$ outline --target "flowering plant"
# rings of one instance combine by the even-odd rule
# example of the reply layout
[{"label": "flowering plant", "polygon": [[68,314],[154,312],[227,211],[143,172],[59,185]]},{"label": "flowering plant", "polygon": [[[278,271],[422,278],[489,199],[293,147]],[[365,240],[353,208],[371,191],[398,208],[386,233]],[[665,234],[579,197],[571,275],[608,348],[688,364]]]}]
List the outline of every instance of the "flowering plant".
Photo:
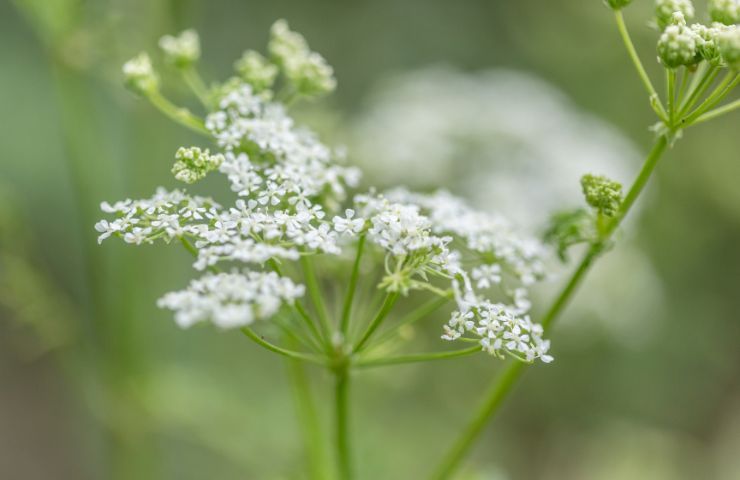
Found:
[{"label": "flowering plant", "polygon": [[[373,189],[357,194],[361,172],[347,164],[342,150],[330,148],[289,116],[289,107],[297,101],[317,98],[332,91],[337,85],[330,65],[281,19],[272,26],[267,56],[248,50],[234,65],[236,76],[208,87],[194,68],[200,54],[199,36],[191,30],[159,41],[165,60],[179,71],[206,111],[204,119],[171,103],[163,94],[158,77],[147,54],[140,54],[122,67],[127,85],[174,120],[212,140],[218,153],[196,146],[178,148],[172,172],[176,180],[191,185],[216,172],[224,175],[232,193],[223,202],[177,190],[159,189],[150,199],[104,202],[101,209],[112,217],[96,223],[100,241],[115,235],[130,244],[179,243],[194,256],[193,268],[204,273],[183,289],[162,295],[157,305],[174,312],[176,322],[184,328],[207,321],[222,329],[237,329],[260,346],[296,362],[314,364],[329,370],[335,377],[335,440],[338,478],[351,478],[354,470],[349,447],[348,409],[350,376],[355,369],[458,357],[482,351],[499,358],[513,357],[513,361],[493,385],[484,402],[435,473],[435,478],[449,478],[527,363],[553,361],[544,334],[563,309],[595,259],[611,245],[611,238],[643,189],[663,152],[689,127],[738,108],[738,101],[714,109],[739,83],[737,1],[712,2],[711,16],[719,22],[709,26],[685,24],[695,14],[689,1],[657,1],[656,24],[663,31],[658,42],[659,57],[667,72],[665,106],[651,83],[629,39],[620,10],[631,2],[608,0],[629,53],[650,96],[650,104],[659,118],[656,143],[638,176],[624,196],[621,185],[601,175],[584,175],[581,183],[587,206],[573,213],[556,215],[546,237],[563,259],[572,245],[585,244],[584,257],[540,323],[531,321],[527,287],[545,278],[549,249],[537,239],[518,232],[503,217],[474,209],[445,191],[414,193],[402,187],[380,192]],[[469,343],[469,348],[397,354],[386,346],[406,325],[423,320],[452,302],[451,316],[440,330],[441,340]],[[330,475],[313,454],[311,471],[315,479]],[[371,297],[360,310],[357,291],[370,287]],[[719,72],[725,68],[729,74],[707,95]]]}]

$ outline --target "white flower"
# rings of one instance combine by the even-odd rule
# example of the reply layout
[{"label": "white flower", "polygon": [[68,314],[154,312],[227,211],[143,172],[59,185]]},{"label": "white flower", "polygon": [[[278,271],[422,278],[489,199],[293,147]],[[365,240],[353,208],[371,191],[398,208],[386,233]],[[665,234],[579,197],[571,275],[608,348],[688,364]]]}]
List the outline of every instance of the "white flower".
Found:
[{"label": "white flower", "polygon": [[289,278],[279,276],[273,272],[233,271],[229,273],[208,274],[191,282],[187,289],[166,294],[158,302],[158,307],[173,310],[177,324],[184,328],[203,321],[210,321],[219,327],[224,329],[235,328],[248,325],[259,319],[267,318],[274,315],[282,303],[290,303],[304,294],[304,287],[293,283]]},{"label": "white flower", "polygon": [[337,233],[354,234],[360,233],[364,227],[366,221],[362,218],[354,218],[355,214],[355,211],[351,209],[345,209],[345,217],[341,217],[337,216],[333,217],[332,221],[334,225],[334,228]]},{"label": "white flower", "polygon": [[195,30],[190,29],[182,32],[177,36],[165,35],[159,41],[159,45],[163,52],[166,60],[178,67],[186,67],[197,61],[200,57],[200,47],[199,36]]},{"label": "white flower", "polygon": [[498,264],[484,264],[472,269],[471,274],[472,278],[477,281],[476,288],[483,289],[489,289],[492,285],[500,283],[502,279],[501,274],[501,266]]}]

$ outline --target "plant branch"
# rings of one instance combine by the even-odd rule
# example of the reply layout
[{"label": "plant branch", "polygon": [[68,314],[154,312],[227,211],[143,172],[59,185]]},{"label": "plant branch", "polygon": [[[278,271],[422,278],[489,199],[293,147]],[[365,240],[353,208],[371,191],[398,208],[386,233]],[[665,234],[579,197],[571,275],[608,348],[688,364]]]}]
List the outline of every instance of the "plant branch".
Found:
[{"label": "plant branch", "polygon": [[168,117],[174,121],[196,132],[208,136],[212,135],[204,126],[203,120],[194,115],[187,109],[176,106],[163,96],[158,90],[147,92],[146,98],[157,108]]},{"label": "plant branch", "polygon": [[[637,177],[630,188],[617,214],[607,226],[599,241],[592,244],[565,286],[543,318],[541,323],[545,331],[549,331],[553,323],[563,311],[596,258],[604,249],[616,229],[628,213],[641,193],[667,147],[668,141],[665,136],[660,136],[647,157]],[[476,413],[441,462],[431,478],[435,480],[447,480],[455,472],[489,420],[495,415],[503,401],[510,392],[518,379],[524,371],[524,363],[514,362],[509,365],[498,379],[493,382]]]},{"label": "plant branch", "polygon": [[242,327],[240,330],[249,338],[256,343],[266,349],[273,352],[296,360],[300,360],[320,365],[326,365],[325,361],[320,357],[313,355],[294,351],[282,348],[267,341],[255,332],[250,327]]},{"label": "plant branch", "polygon": [[349,374],[347,367],[344,366],[336,371],[335,396],[335,413],[336,417],[335,424],[335,438],[337,453],[337,462],[339,477],[340,480],[352,480],[352,467],[349,437],[349,416],[348,412]]},{"label": "plant branch", "polygon": [[348,287],[343,306],[340,327],[340,331],[345,337],[348,329],[351,311],[359,275],[359,268],[366,240],[366,236],[364,234],[359,237],[356,254]]},{"label": "plant branch", "polygon": [[740,108],[740,98],[728,104],[705,113],[698,117],[693,121],[692,126],[715,118],[738,109]]},{"label": "plant branch", "polygon": [[465,356],[481,351],[480,345],[476,345],[465,349],[450,351],[421,353],[401,355],[392,357],[379,358],[360,360],[352,365],[358,368],[364,368],[394,365],[455,358]]},{"label": "plant branch", "polygon": [[380,309],[365,331],[361,338],[352,350],[353,354],[359,352],[365,345],[375,331],[380,325],[392,308],[396,301],[399,294],[396,292],[392,292],[387,294],[383,303]]},{"label": "plant branch", "polygon": [[307,288],[318,317],[319,321],[325,339],[329,344],[331,340],[331,334],[332,328],[329,319],[328,313],[324,302],[322,293],[312,264],[311,259],[302,254],[300,261],[304,274]]}]

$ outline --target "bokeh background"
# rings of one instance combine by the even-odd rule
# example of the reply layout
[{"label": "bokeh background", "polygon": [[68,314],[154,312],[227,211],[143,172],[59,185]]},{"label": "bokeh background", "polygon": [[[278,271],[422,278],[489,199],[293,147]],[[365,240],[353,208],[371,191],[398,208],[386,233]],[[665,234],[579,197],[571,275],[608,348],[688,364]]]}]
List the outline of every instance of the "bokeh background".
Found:
[{"label": "bokeh background", "polygon": [[[197,140],[121,88],[120,63],[144,49],[154,52],[158,36],[194,26],[204,45],[203,75],[221,79],[244,48],[264,48],[270,23],[282,16],[335,66],[340,89],[323,103],[304,107],[299,115],[333,141],[347,144],[360,162],[371,163],[358,140],[382,100],[429,78],[404,72],[442,68],[464,78],[481,78],[491,71],[517,71],[541,88],[530,98],[519,89],[522,110],[546,125],[516,134],[524,152],[578,152],[592,145],[593,166],[629,173],[651,141],[652,112],[620,42],[609,11],[598,0],[450,1],[434,0],[276,0],[267,2],[226,0],[15,0],[0,3],[0,101],[4,115],[0,132],[0,479],[304,479],[298,430],[283,363],[239,337],[205,328],[182,332],[153,302],[164,292],[184,285],[192,275],[186,252],[161,246],[129,248],[117,241],[98,246],[94,229],[100,201],[149,195],[157,185],[173,185],[169,172],[174,149]],[[740,212],[738,114],[692,129],[662,163],[647,195],[616,249],[593,271],[597,287],[583,289],[552,336],[556,363],[531,369],[476,448],[460,479],[739,479],[740,475]],[[501,364],[483,356],[357,374],[353,417],[356,455],[362,479],[421,479],[448,444]],[[510,173],[521,159],[494,147],[476,150],[477,162],[470,163],[465,149],[452,149],[446,187],[465,191],[466,179],[478,179],[474,194],[489,188],[480,177],[515,191],[514,183],[497,181],[496,168]],[[660,74],[653,59],[656,34],[647,27],[652,1],[636,0],[625,15],[650,74]],[[572,118],[567,138],[583,137],[583,144],[544,134],[551,109],[539,103],[542,97]],[[444,116],[449,104],[476,93],[452,80],[446,93],[429,95],[427,108]],[[430,319],[418,342],[434,343],[442,318]],[[328,413],[322,373],[312,374],[324,417]],[[392,183],[416,183],[409,169],[387,173]],[[603,124],[610,140],[595,138],[586,118]],[[537,218],[558,205],[536,201],[530,212]],[[507,215],[519,202],[491,206]],[[562,183],[557,165],[550,164],[552,181]],[[172,87],[171,96],[186,103],[184,91]],[[373,129],[378,145],[392,141]],[[564,128],[560,117],[553,116],[552,129]],[[498,120],[520,112],[514,104]],[[413,132],[413,116],[401,124]],[[483,125],[477,138],[489,138]]]}]

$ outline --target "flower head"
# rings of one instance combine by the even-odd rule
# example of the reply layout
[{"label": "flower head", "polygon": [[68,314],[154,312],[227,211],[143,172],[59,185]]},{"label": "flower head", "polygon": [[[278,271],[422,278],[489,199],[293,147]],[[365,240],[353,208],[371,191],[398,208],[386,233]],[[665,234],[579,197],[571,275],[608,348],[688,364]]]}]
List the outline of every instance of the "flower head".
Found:
[{"label": "flower head", "polygon": [[243,53],[242,57],[234,63],[234,68],[244,81],[251,85],[254,90],[258,92],[268,89],[272,86],[278,73],[278,67],[270,62],[258,52],[252,50],[248,50]]},{"label": "flower head", "polygon": [[159,41],[159,45],[163,52],[165,60],[179,68],[184,68],[188,67],[197,61],[200,57],[200,46],[199,37],[196,30],[188,29],[175,36],[167,35],[162,37]]},{"label": "flower head", "polygon": [[150,58],[146,53],[143,52],[125,63],[122,68],[123,73],[126,86],[138,94],[146,94],[158,90],[159,80],[153,68]]},{"label": "flower head", "polygon": [[718,22],[727,25],[733,25],[740,22],[740,0],[709,0],[709,11],[711,19],[715,22]]},{"label": "flower head", "polygon": [[674,15],[675,12],[680,12],[686,20],[690,20],[694,18],[695,14],[695,10],[691,0],[656,0],[655,9],[656,22],[660,30],[664,30],[669,25],[673,23]]},{"label": "flower head", "polygon": [[609,179],[607,177],[588,174],[582,177],[581,184],[587,203],[596,210],[600,214],[611,217],[616,215],[622,201],[622,187],[620,183]]},{"label": "flower head", "polygon": [[224,162],[224,156],[220,154],[211,155],[208,149],[202,150],[197,147],[182,147],[177,150],[175,157],[176,161],[172,169],[175,178],[186,183],[191,184],[205,177],[209,172],[217,169]]}]

